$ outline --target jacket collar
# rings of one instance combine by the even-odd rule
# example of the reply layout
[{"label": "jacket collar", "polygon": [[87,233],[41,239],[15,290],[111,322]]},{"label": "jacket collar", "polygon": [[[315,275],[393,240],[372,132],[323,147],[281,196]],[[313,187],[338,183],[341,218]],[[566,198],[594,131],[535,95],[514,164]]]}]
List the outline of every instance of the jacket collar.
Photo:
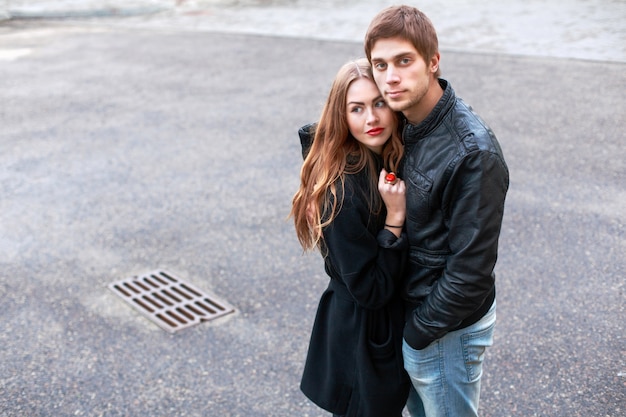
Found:
[{"label": "jacket collar", "polygon": [[450,84],[446,79],[439,78],[440,85],[444,91],[442,96],[431,112],[423,121],[416,125],[409,123],[407,119],[403,117],[404,124],[403,137],[406,142],[415,142],[424,137],[439,125],[455,102],[455,93]]}]

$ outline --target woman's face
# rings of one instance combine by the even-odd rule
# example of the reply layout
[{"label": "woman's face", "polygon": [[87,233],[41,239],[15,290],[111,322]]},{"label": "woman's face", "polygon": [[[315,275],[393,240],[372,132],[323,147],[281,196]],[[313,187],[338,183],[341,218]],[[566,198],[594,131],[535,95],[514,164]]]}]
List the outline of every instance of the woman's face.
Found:
[{"label": "woman's face", "polygon": [[395,127],[395,120],[393,112],[387,105],[383,99],[376,85],[372,80],[365,78],[359,78],[352,82],[347,91],[347,120],[349,129],[354,138],[374,152],[380,154],[384,145],[391,136],[392,132]]}]

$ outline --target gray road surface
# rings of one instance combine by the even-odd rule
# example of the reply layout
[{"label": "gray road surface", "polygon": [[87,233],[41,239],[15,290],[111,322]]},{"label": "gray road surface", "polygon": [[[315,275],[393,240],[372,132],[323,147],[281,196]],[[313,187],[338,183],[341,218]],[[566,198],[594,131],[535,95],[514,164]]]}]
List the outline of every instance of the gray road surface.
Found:
[{"label": "gray road surface", "polygon": [[[277,2],[265,7],[275,13],[259,16],[262,5],[192,2],[146,14],[149,3],[141,13],[121,15],[142,2],[129,2],[114,15],[95,17],[96,3],[80,19],[46,15],[65,2],[65,12],[78,10],[75,3],[59,1],[0,24],[0,276],[0,347],[0,416],[325,416],[297,390],[317,300],[326,283],[319,254],[302,255],[287,217],[301,161],[296,129],[317,116],[334,73],[342,62],[363,52],[359,40],[364,29],[333,24],[334,19],[360,21],[377,2],[366,2],[359,16],[355,2],[347,2],[335,14],[318,12],[332,3],[321,2],[311,18],[298,27],[306,2]],[[606,33],[590,32],[589,51],[613,50],[616,54],[576,57],[575,39],[552,54],[531,54],[508,46],[507,38],[481,46],[481,40],[524,24],[523,14],[502,28],[493,14],[472,38],[452,35],[481,16],[465,2],[424,2],[440,21],[454,13],[439,6],[452,3],[468,13],[458,15],[456,28],[442,22],[443,71],[456,90],[489,122],[501,141],[511,172],[511,187],[507,202],[498,267],[498,323],[495,346],[488,352],[481,408],[484,417],[531,416],[626,416],[625,268],[626,146],[624,89],[626,85],[623,26],[606,24]],[[234,305],[238,312],[170,335],[130,308],[107,287],[108,283],[156,269],[165,269]],[[578,12],[605,16],[605,23],[619,18],[624,2],[570,2],[562,6],[562,20]],[[256,29],[227,25],[250,13],[258,17]],[[552,3],[529,1],[511,6],[514,11]],[[271,17],[281,21],[271,30],[259,26]],[[11,11],[24,10],[25,2],[9,1]],[[527,45],[546,40],[539,35]],[[559,26],[551,34],[568,32]]]},{"label": "gray road surface", "polygon": [[[478,2],[467,0],[424,0],[416,4],[429,15],[437,27],[442,50],[572,58],[626,62],[626,2],[622,0],[528,0],[485,0]],[[0,0],[0,17],[4,8],[6,15],[22,18],[125,17],[114,24],[135,27],[168,27],[177,30],[185,30],[256,34],[360,42],[373,15],[383,8],[396,3],[388,0],[97,0]]]}]

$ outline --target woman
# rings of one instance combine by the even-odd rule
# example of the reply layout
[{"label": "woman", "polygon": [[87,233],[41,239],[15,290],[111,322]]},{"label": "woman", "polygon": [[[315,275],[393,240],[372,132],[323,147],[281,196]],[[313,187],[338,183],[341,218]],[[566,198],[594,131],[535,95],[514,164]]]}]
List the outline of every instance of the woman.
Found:
[{"label": "woman", "polygon": [[403,368],[401,346],[404,321],[403,306],[397,291],[407,244],[403,229],[405,217],[405,183],[394,177],[404,150],[397,130],[398,123],[394,112],[388,108],[374,82],[368,60],[362,59],[344,64],[336,76],[320,118],[316,124],[304,126],[299,132],[305,158],[301,171],[301,185],[293,200],[292,212],[297,236],[304,250],[320,249],[330,281],[319,303],[301,383],[302,392],[317,405],[337,416],[382,417],[401,416],[410,384]]}]

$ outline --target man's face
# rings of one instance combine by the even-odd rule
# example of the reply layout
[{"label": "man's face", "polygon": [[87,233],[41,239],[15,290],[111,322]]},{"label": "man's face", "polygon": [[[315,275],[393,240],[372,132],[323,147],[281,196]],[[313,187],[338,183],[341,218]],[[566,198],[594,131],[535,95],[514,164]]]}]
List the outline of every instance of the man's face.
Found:
[{"label": "man's face", "polygon": [[371,51],[371,60],[375,81],[385,100],[394,111],[402,111],[412,124],[424,119],[434,106],[431,87],[434,83],[438,84],[435,74],[439,61],[439,54],[434,57],[427,63],[410,42],[401,38],[389,38],[377,40]]}]

